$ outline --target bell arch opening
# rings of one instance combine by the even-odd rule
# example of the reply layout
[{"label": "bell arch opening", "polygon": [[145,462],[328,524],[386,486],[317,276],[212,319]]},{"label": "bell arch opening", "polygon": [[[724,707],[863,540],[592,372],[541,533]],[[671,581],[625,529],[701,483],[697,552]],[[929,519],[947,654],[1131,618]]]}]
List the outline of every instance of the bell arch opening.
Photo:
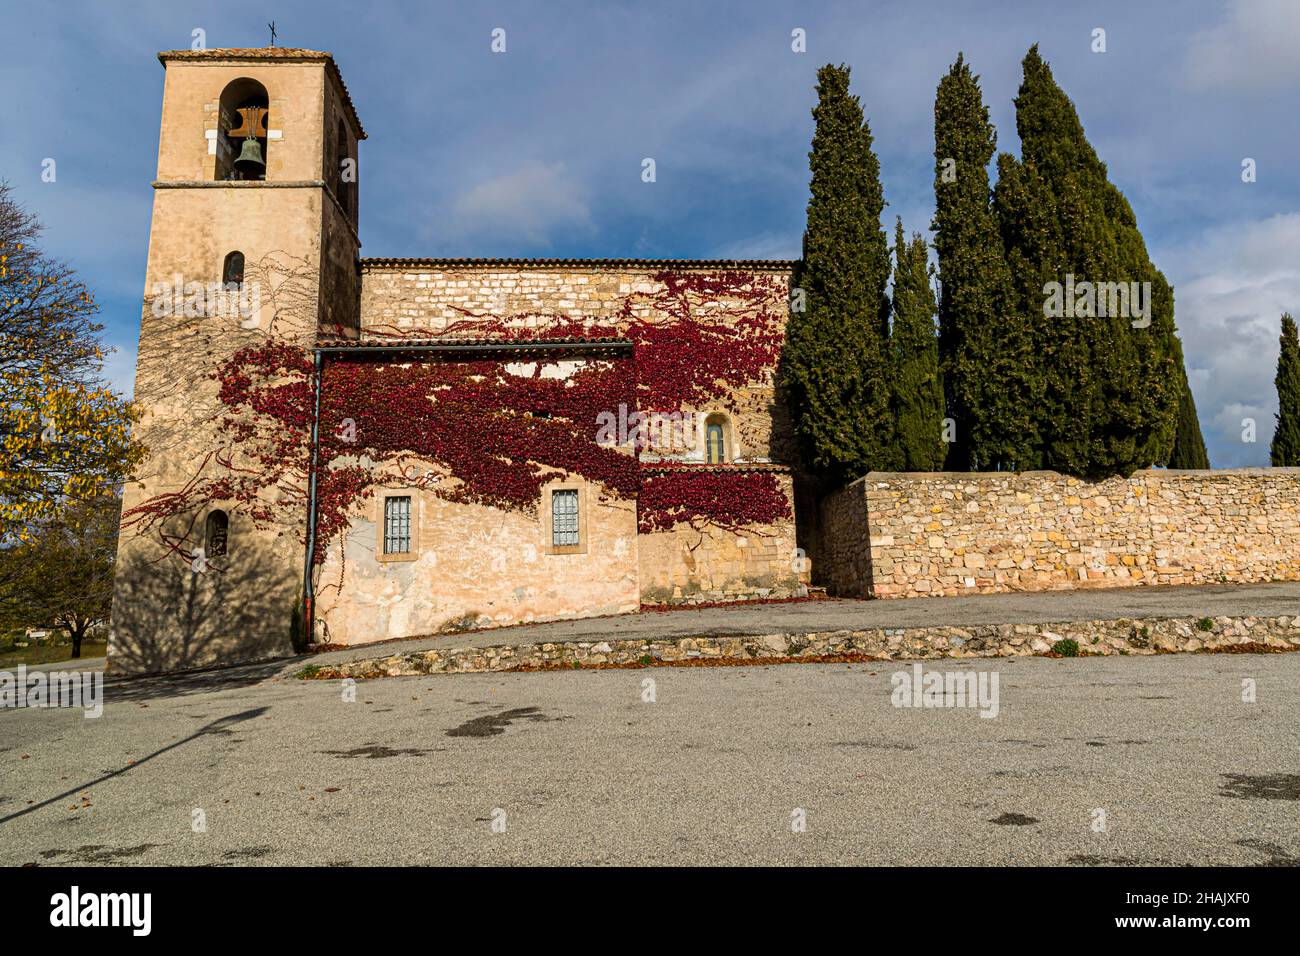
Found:
[{"label": "bell arch opening", "polygon": [[219,111],[215,179],[219,181],[265,180],[268,158],[268,146],[267,123],[269,115],[269,98],[264,85],[250,78],[240,78],[229,83],[222,92],[219,103]]}]

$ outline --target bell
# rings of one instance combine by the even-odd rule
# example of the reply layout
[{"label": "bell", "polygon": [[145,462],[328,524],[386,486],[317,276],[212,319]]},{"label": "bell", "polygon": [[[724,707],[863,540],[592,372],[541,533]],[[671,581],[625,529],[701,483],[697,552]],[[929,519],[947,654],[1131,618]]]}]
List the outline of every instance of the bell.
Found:
[{"label": "bell", "polygon": [[260,144],[256,138],[249,137],[244,140],[240,154],[233,164],[234,168],[242,174],[249,177],[264,175],[265,171],[265,163]]}]

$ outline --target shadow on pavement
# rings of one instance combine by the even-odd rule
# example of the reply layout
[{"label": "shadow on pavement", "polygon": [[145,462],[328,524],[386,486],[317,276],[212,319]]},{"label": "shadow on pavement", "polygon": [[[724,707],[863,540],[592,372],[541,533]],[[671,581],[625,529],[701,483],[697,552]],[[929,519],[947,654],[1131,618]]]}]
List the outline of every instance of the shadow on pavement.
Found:
[{"label": "shadow on pavement", "polygon": [[96,778],[8,815],[0,817],[0,825],[31,813],[85,791],[136,768],[167,752],[190,742],[206,734],[223,731],[231,725],[256,718],[266,713],[269,707],[259,707],[217,719],[207,724],[192,734],[141,758],[117,770],[106,773]]},{"label": "shadow on pavement", "polygon": [[110,673],[105,679],[104,697],[106,704],[121,702],[137,702],[166,699],[216,691],[251,687],[277,675],[293,662],[294,658],[278,658],[273,660],[247,664],[216,667],[167,675],[139,676],[127,675],[115,676]]}]

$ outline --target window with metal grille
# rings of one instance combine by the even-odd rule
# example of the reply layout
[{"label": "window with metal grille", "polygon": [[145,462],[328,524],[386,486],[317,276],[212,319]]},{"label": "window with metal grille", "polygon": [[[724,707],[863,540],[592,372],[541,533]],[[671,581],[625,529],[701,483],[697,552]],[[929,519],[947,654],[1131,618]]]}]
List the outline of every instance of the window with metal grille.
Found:
[{"label": "window with metal grille", "polygon": [[555,490],[552,494],[552,546],[575,546],[579,544],[578,490]]},{"label": "window with metal grille", "polygon": [[405,554],[410,552],[410,527],[411,497],[389,497],[384,500],[384,537],[383,550],[385,554]]}]

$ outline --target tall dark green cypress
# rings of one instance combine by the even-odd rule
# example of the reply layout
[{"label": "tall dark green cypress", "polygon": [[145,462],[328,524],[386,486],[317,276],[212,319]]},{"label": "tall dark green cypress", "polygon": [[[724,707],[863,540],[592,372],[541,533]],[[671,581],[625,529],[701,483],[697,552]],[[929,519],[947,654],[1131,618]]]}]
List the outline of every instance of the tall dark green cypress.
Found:
[{"label": "tall dark green cypress", "polygon": [[1034,384],[1033,429],[1036,440],[1034,465],[1080,475],[1085,469],[1090,436],[1087,396],[1091,388],[1090,352],[1087,341],[1073,325],[1044,318],[1043,287],[1067,272],[1063,231],[1052,190],[1035,169],[1004,153],[998,158],[998,182],[994,194],[994,207],[1013,289],[1006,310],[1018,317],[1033,345],[1031,365]]},{"label": "tall dark green cypress", "polygon": [[1272,466],[1300,467],[1300,341],[1297,337],[1297,324],[1289,314],[1283,314],[1281,321],[1280,352],[1275,379],[1279,408],[1276,418],[1276,427],[1270,450]]},{"label": "tall dark green cypress", "polygon": [[902,464],[894,436],[887,336],[889,301],[887,291],[890,269],[887,239],[879,223],[884,202],[872,137],[858,98],[849,94],[850,68],[828,65],[818,71],[818,103],[813,111],[816,127],[809,156],[812,176],[802,260],[794,285],[803,291],[805,310],[792,309],[783,359],[783,375],[805,464],[832,486],[848,483],[871,470],[895,470]]},{"label": "tall dark green cypress", "polygon": [[[1044,467],[1087,476],[1122,474],[1170,458],[1184,378],[1174,326],[1172,289],[1150,260],[1129,203],[1108,179],[1107,169],[1088,142],[1074,106],[1055,81],[1035,45],[1023,60],[1023,82],[1015,102],[1022,158],[1002,157],[995,206],[1017,294],[1017,307],[1030,327],[1045,386],[1037,417]],[[1102,314],[1086,291],[1100,283],[1137,283],[1151,292],[1141,302],[1147,315],[1130,315]],[[1048,281],[1061,284],[1064,299],[1072,282],[1075,292],[1071,315],[1048,314]]]},{"label": "tall dark green cypress", "polygon": [[1177,422],[1174,443],[1167,462],[1168,467],[1174,469],[1209,469],[1210,465],[1206,448],[1201,431],[1192,391],[1183,369],[1180,346],[1180,360],[1178,364],[1182,380]]},{"label": "tall dark green cypress", "polygon": [[936,212],[933,226],[941,280],[939,307],[940,359],[949,415],[956,421],[956,441],[950,445],[948,468],[984,470],[1035,467],[1037,442],[1033,418],[1037,402],[1031,339],[1022,318],[1013,311],[1011,282],[998,229],[991,210],[988,165],[996,149],[996,137],[977,79],[960,55],[938,86],[935,105],[935,180]]},{"label": "tall dark green cypress", "polygon": [[906,239],[900,217],[896,225],[892,332],[893,382],[897,437],[905,469],[909,471],[936,471],[943,468],[947,449],[943,440],[944,396],[939,367],[938,343],[935,324],[936,306],[927,257],[927,245],[920,233],[914,233],[910,244]]}]

